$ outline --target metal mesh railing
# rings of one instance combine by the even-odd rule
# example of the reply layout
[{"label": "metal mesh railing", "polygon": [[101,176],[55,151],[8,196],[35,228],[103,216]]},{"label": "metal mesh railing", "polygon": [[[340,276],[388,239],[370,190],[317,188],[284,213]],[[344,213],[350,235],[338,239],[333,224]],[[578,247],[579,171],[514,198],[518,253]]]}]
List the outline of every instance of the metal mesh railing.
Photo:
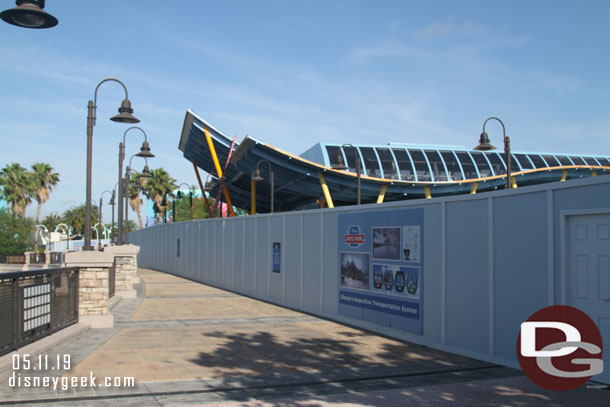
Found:
[{"label": "metal mesh railing", "polygon": [[46,257],[45,253],[31,253],[29,254],[30,264],[35,265],[45,264]]},{"label": "metal mesh railing", "polygon": [[50,264],[53,265],[62,265],[64,262],[64,253],[62,252],[51,252],[50,255]]},{"label": "metal mesh railing", "polygon": [[61,329],[78,322],[79,275],[78,268],[63,268],[61,269],[48,269],[41,271],[33,271],[6,273],[0,273],[0,355],[8,353],[25,345]]},{"label": "metal mesh railing", "polygon": [[25,255],[8,255],[0,254],[0,263],[5,264],[25,264]]}]

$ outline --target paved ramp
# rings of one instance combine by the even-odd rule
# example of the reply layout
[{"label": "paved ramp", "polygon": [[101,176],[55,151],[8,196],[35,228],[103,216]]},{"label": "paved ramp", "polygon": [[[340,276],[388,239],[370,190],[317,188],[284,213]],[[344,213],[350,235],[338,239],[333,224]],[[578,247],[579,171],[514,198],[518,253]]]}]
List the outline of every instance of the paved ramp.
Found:
[{"label": "paved ramp", "polygon": [[[11,389],[5,381],[0,388],[0,404],[16,402],[74,405],[198,405],[212,403],[231,405],[325,405],[407,405],[417,400],[421,405],[428,397],[433,406],[473,394],[475,405],[496,398],[504,405],[511,405],[511,399],[521,405],[540,405],[545,401],[553,402],[555,393],[539,391],[515,370],[502,367],[416,345],[401,342],[163,273],[141,269],[138,299],[123,300],[114,308],[115,328],[106,330],[91,330],[49,352],[49,357],[71,353],[74,367],[70,372],[53,373],[57,376],[135,377],[136,386],[132,388],[89,388],[53,391],[46,389]],[[579,397],[595,396],[594,400],[610,401],[610,391],[581,389]],[[521,388],[510,387],[515,380]]]}]

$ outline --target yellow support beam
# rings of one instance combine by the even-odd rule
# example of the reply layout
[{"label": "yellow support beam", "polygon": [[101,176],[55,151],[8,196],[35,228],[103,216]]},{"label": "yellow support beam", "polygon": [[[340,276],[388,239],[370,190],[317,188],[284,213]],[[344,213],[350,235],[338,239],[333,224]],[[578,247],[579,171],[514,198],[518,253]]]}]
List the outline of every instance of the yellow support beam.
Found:
[{"label": "yellow support beam", "polygon": [[426,199],[431,199],[431,193],[430,188],[426,186],[425,188],[424,186],[424,190]]},{"label": "yellow support beam", "polygon": [[256,182],[255,180],[251,180],[251,210],[250,214],[252,215],[256,214]]},{"label": "yellow support beam", "polygon": [[[206,139],[217,173],[219,180],[223,179],[222,178],[222,169],[216,153],[214,145],[208,130],[204,128],[204,132]],[[223,191],[229,210],[230,216],[235,216],[235,215],[230,197],[229,192],[225,185],[223,185]]]},{"label": "yellow support beam", "polygon": [[510,178],[511,184],[511,188],[518,188],[518,186],[515,178],[511,176]]},{"label": "yellow support beam", "polygon": [[321,185],[325,198],[326,201],[329,208],[334,208],[334,206],[330,192],[323,175],[321,172],[318,172],[318,175]]},{"label": "yellow support beam", "polygon": [[598,174],[594,171],[592,171],[592,177],[596,177],[597,175]]},{"label": "yellow support beam", "polygon": [[211,209],[201,180],[197,165],[193,162],[193,165],[198,183],[199,184],[205,206],[208,213],[208,216],[211,216]]},{"label": "yellow support beam", "polygon": [[387,184],[386,184],[381,187],[379,195],[377,199],[377,203],[383,203],[388,186]]},{"label": "yellow support beam", "polygon": [[478,183],[474,182],[476,183],[472,183],[470,191],[470,194],[475,194],[477,193]]},{"label": "yellow support beam", "polygon": [[560,182],[565,182],[567,178],[568,172],[567,170],[564,170],[561,177]]}]

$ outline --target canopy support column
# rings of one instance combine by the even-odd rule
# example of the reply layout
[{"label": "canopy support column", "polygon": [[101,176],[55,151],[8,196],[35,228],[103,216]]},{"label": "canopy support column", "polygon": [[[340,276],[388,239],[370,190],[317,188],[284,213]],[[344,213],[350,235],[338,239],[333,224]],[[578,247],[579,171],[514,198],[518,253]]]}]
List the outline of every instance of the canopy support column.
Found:
[{"label": "canopy support column", "polygon": [[[210,135],[208,131],[205,127],[204,132],[210,152],[217,172],[218,178],[220,181],[222,178],[222,170]],[[230,216],[235,216],[235,215],[227,186],[223,185],[222,188],[229,210]]]},{"label": "canopy support column", "polygon": [[326,201],[329,208],[334,208],[334,206],[330,192],[325,180],[325,179],[321,172],[318,172],[318,175],[320,182],[325,198]]}]

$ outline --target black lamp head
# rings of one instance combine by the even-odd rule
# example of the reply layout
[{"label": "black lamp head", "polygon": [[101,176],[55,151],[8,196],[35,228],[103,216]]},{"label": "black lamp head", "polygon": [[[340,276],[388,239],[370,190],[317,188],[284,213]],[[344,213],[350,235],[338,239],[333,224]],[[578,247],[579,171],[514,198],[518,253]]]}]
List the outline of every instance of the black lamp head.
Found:
[{"label": "black lamp head", "polygon": [[121,104],[121,106],[118,110],[119,114],[111,118],[111,120],[116,122],[123,123],[132,124],[139,123],[140,120],[133,116],[133,110],[131,107],[131,103],[128,99],[124,99]]},{"label": "black lamp head", "polygon": [[483,151],[493,150],[497,148],[496,147],[490,144],[490,141],[487,133],[486,132],[482,132],[480,136],[479,145],[474,148],[474,150]]},{"label": "black lamp head", "polygon": [[144,141],[141,147],[141,148],[140,152],[136,154],[137,157],[150,158],[152,158],[156,156],[150,152],[150,150],[149,143],[146,141]]},{"label": "black lamp head", "polygon": [[45,0],[16,0],[17,7],[3,11],[0,16],[7,23],[20,27],[37,29],[54,27],[58,24],[58,20],[53,16],[43,10],[45,4]]}]

